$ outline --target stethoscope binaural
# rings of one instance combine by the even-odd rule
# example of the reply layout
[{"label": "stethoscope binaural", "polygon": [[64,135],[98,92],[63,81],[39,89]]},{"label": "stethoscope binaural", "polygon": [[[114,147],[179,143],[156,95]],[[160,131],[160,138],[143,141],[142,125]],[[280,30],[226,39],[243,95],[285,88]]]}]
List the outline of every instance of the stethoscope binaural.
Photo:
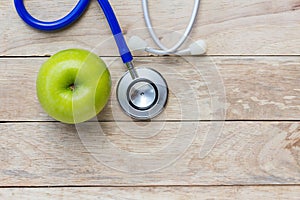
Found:
[{"label": "stethoscope binaural", "polygon": [[[150,68],[134,68],[133,62],[133,58],[122,33],[120,26],[112,8],[108,0],[97,0],[101,7],[105,15],[113,35],[123,62],[127,66],[128,70],[119,81],[117,88],[117,98],[120,105],[126,114],[136,119],[143,120],[151,119],[161,113],[166,105],[168,97],[168,88],[167,83],[160,73]],[[191,44],[189,48],[184,50],[178,50],[182,45],[191,31],[193,24],[195,20],[200,2],[200,0],[195,0],[195,3],[191,19],[183,37],[179,41],[179,42],[169,49],[162,45],[153,30],[148,11],[147,0],[143,0],[143,9],[146,23],[149,30],[150,34],[155,42],[161,50],[159,50],[148,47],[146,42],[140,38],[136,36],[130,39],[130,45],[135,49],[142,49],[148,52],[162,55],[167,54],[188,55],[186,54],[197,55],[205,53],[205,43],[201,40]],[[23,0],[14,0],[16,9],[20,17],[29,25],[34,28],[45,31],[52,31],[64,28],[72,23],[80,17],[88,5],[91,0],[80,0],[70,13],[58,20],[51,22],[46,22],[36,19],[29,14],[24,5]]]}]

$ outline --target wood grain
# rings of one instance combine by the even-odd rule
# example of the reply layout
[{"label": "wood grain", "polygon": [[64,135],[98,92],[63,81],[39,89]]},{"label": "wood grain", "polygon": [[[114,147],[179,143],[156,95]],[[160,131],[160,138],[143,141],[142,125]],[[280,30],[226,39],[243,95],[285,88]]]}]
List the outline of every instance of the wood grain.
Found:
[{"label": "wood grain", "polygon": [[[228,58],[220,57],[215,57],[211,59],[208,57],[194,58],[140,58],[135,59],[137,66],[151,67],[156,69],[164,75],[169,85],[170,91],[170,98],[165,112],[156,120],[237,120],[299,120],[300,112],[300,74],[299,69],[300,61],[300,57],[282,57],[278,58],[270,57],[232,57]],[[43,111],[38,102],[35,91],[35,80],[40,66],[47,58],[32,58],[8,59],[4,58],[0,60],[0,79],[1,83],[0,94],[0,121],[46,121],[53,120]],[[115,96],[115,87],[117,82],[124,72],[124,67],[118,58],[104,58],[111,72],[113,84],[111,99],[104,111],[99,115],[99,119],[103,121],[112,120],[130,120],[120,109]],[[221,116],[220,109],[227,109],[226,116]]]},{"label": "wood grain", "polygon": [[[200,157],[199,153],[202,149],[207,138],[212,138],[217,132],[208,132],[221,122],[165,122],[152,122],[146,123],[138,122],[103,122],[99,124],[95,122],[84,123],[76,127],[59,123],[43,122],[45,123],[0,123],[0,161],[0,186],[41,186],[86,185],[109,186],[182,185],[249,185],[272,184],[298,184],[300,180],[300,122],[228,122],[224,124],[223,130],[214,147],[205,157]],[[187,150],[181,152],[183,146],[187,145]],[[161,127],[155,132],[152,127]],[[124,153],[114,154],[120,149]],[[174,155],[180,155],[173,161]],[[181,143],[174,143],[178,138]],[[142,171],[153,171],[146,173]]]},{"label": "wood grain", "polygon": [[[201,38],[206,40],[209,48],[208,55],[300,55],[300,37],[299,32],[300,0],[253,0],[249,1],[237,0],[231,0],[215,1],[203,0],[197,22],[191,36],[190,40],[197,40]],[[15,11],[13,1],[3,1],[0,6],[0,30],[1,34],[0,41],[0,56],[17,55],[49,55],[63,49],[78,47],[96,51],[100,55],[119,55],[112,41],[111,34],[102,12],[96,1],[91,1],[91,5],[80,21],[71,27],[64,30],[52,33],[45,33],[34,30],[24,24]],[[175,1],[170,2],[158,0],[149,1],[151,17],[158,34],[166,44],[173,44],[181,35],[189,19],[194,1]],[[124,32],[127,38],[136,35],[146,39],[150,45],[154,46],[145,28],[140,1],[132,0],[124,2],[120,0],[110,0],[118,16]],[[53,20],[62,16],[72,8],[75,4],[74,0],[54,1],[43,1],[33,0],[25,2],[28,9],[33,16],[45,20]]]},{"label": "wood grain", "polygon": [[300,195],[300,186],[294,186],[288,187],[284,186],[272,187],[268,186],[264,187],[259,187],[255,186],[251,187],[243,187],[236,186],[232,187],[148,187],[144,188],[138,187],[132,187],[118,188],[114,187],[94,188],[24,188],[18,188],[0,189],[0,197],[7,200],[24,199],[24,200],[31,199],[34,197],[41,200],[48,199],[81,199],[90,200],[94,199],[101,200],[118,200],[122,199],[139,200],[143,199],[148,200],[155,200],[159,199],[164,200],[170,199],[175,200],[189,199],[189,200],[212,199],[220,199],[220,197],[225,200],[230,200],[234,199],[241,200],[249,200],[262,198],[266,200],[297,200]]},{"label": "wood grain", "polygon": [[[105,18],[96,1],[92,1],[89,7],[80,20],[64,30],[48,33],[37,31],[24,24],[17,14],[12,1],[4,1],[0,3],[0,153],[0,199],[167,199],[290,199],[299,199],[300,193],[300,45],[300,0],[294,0],[228,0],[216,1],[202,0],[197,20],[191,35],[184,47],[199,39],[204,39],[208,45],[207,57],[150,57],[147,53],[134,51],[137,66],[152,67],[162,73],[170,86],[170,98],[165,112],[156,119],[146,122],[135,122],[123,114],[118,105],[115,96],[116,83],[123,74],[124,68],[118,57],[118,53]],[[112,73],[113,92],[107,106],[98,116],[99,123],[92,119],[88,122],[76,125],[66,125],[54,121],[40,108],[35,92],[35,80],[40,66],[47,58],[39,56],[51,55],[66,48],[82,48],[90,50],[103,57]],[[170,46],[178,40],[187,25],[194,1],[174,1],[150,0],[149,4],[152,21],[156,31],[164,43]],[[145,39],[150,46],[154,45],[145,27],[140,1],[132,0],[125,1],[110,0],[118,17],[126,38],[137,35]],[[43,20],[54,20],[62,16],[75,6],[74,0],[44,1],[33,0],[24,2],[32,15]]]}]

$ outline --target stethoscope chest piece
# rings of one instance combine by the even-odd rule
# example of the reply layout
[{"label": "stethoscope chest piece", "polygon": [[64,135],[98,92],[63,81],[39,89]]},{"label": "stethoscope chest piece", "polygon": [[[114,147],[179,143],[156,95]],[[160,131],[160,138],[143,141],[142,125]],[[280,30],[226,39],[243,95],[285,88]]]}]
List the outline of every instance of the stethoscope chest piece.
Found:
[{"label": "stethoscope chest piece", "polygon": [[125,112],[126,114],[135,119],[142,120],[147,120],[155,117],[163,111],[167,102],[168,96],[168,87],[166,82],[162,75],[156,71],[152,69],[148,68],[137,68],[133,70],[135,70],[137,77],[133,78],[131,73],[128,70],[125,74],[120,80],[117,87],[117,99],[121,107]]}]

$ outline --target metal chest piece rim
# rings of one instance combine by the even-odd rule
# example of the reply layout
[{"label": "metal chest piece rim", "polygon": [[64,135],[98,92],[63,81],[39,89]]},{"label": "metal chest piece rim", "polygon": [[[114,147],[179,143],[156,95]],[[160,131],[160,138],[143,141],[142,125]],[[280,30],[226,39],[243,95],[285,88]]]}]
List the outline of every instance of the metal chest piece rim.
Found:
[{"label": "metal chest piece rim", "polygon": [[117,99],[121,107],[126,114],[135,119],[140,120],[148,120],[153,118],[160,114],[164,109],[166,105],[168,97],[168,88],[167,84],[165,80],[160,73],[153,69],[149,68],[135,68],[135,71],[138,76],[137,78],[133,79],[129,71],[126,72],[120,80],[117,87]]}]

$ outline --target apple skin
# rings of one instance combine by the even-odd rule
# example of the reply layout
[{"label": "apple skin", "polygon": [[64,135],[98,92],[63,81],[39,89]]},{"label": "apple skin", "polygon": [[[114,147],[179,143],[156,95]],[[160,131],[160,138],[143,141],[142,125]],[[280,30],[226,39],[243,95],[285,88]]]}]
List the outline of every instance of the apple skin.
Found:
[{"label": "apple skin", "polygon": [[78,49],[67,49],[59,52],[49,58],[42,66],[39,71],[36,83],[37,95],[39,101],[42,107],[50,116],[59,121],[70,124],[79,123],[89,120],[98,114],[104,107],[109,99],[111,88],[111,79],[109,71],[102,59],[101,59],[96,55],[86,50]]}]

